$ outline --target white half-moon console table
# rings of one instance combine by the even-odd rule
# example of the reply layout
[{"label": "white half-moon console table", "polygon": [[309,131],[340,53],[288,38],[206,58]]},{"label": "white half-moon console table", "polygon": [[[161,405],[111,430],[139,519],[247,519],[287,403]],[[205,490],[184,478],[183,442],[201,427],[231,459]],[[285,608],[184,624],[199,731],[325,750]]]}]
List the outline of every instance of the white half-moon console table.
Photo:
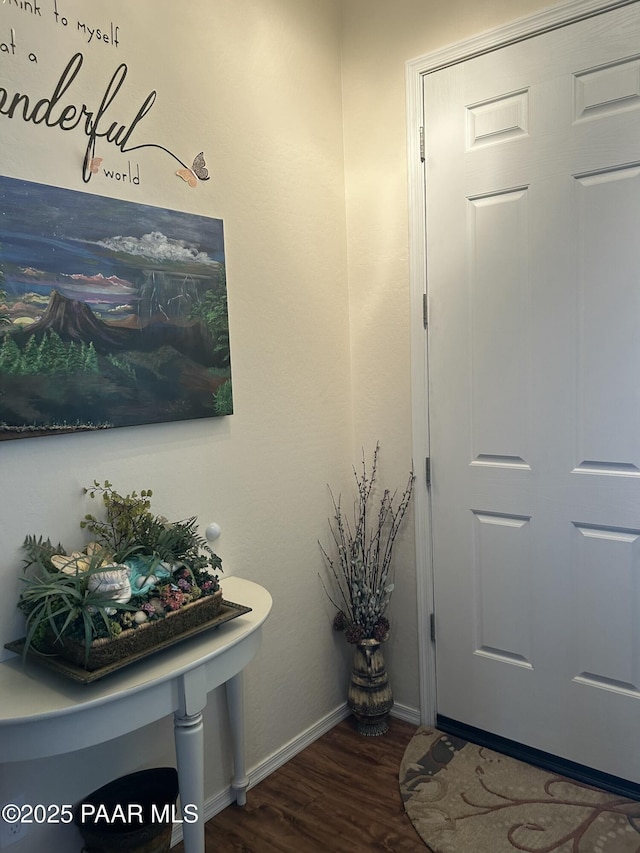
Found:
[{"label": "white half-moon console table", "polygon": [[32,662],[24,669],[19,656],[0,663],[0,754],[2,761],[14,762],[44,758],[81,749],[116,738],[173,713],[178,774],[181,804],[197,805],[198,821],[182,823],[185,853],[205,853],[203,809],[204,805],[204,735],[202,711],[206,705],[208,692],[225,683],[230,722],[234,770],[231,782],[238,804],[245,805],[248,782],[244,762],[244,726],[242,672],[260,647],[263,624],[271,611],[272,599],[268,592],[256,583],[231,576],[222,581],[224,599],[253,608],[250,612],[159,652],[91,684],[77,684]]}]

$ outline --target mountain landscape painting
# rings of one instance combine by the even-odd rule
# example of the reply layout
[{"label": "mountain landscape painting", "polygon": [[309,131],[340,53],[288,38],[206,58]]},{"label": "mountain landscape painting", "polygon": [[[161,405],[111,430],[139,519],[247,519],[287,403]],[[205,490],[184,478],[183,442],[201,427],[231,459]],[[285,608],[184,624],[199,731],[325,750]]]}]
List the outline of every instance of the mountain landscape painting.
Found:
[{"label": "mountain landscape painting", "polygon": [[0,176],[0,440],[227,415],[233,412],[223,226],[220,220]]}]

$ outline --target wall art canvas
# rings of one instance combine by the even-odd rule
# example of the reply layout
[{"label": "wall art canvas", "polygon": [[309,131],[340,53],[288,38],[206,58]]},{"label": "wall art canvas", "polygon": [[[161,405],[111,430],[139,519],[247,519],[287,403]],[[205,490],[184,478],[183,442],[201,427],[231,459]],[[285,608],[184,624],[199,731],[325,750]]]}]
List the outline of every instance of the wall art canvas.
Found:
[{"label": "wall art canvas", "polygon": [[232,414],[231,374],[223,225],[220,220],[0,176],[0,440],[217,416]]}]

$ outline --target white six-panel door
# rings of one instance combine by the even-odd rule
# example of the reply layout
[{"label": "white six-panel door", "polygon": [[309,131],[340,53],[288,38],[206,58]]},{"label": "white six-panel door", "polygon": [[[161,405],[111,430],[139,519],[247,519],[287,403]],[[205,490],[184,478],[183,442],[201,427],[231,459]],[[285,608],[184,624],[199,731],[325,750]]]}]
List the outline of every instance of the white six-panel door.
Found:
[{"label": "white six-panel door", "polygon": [[640,4],[636,3],[424,76],[428,263],[430,452],[433,461],[432,524],[437,643],[437,706],[439,714],[640,783],[640,290]]}]

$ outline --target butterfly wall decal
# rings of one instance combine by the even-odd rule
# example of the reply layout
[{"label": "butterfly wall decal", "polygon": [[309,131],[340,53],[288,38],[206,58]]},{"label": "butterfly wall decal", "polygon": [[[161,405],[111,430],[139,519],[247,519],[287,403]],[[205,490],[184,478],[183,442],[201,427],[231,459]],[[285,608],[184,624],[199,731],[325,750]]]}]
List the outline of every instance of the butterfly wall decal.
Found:
[{"label": "butterfly wall decal", "polygon": [[195,158],[191,168],[183,168],[176,171],[176,175],[182,178],[192,188],[196,188],[198,181],[205,181],[210,179],[209,173],[205,163],[203,152],[200,152]]}]

